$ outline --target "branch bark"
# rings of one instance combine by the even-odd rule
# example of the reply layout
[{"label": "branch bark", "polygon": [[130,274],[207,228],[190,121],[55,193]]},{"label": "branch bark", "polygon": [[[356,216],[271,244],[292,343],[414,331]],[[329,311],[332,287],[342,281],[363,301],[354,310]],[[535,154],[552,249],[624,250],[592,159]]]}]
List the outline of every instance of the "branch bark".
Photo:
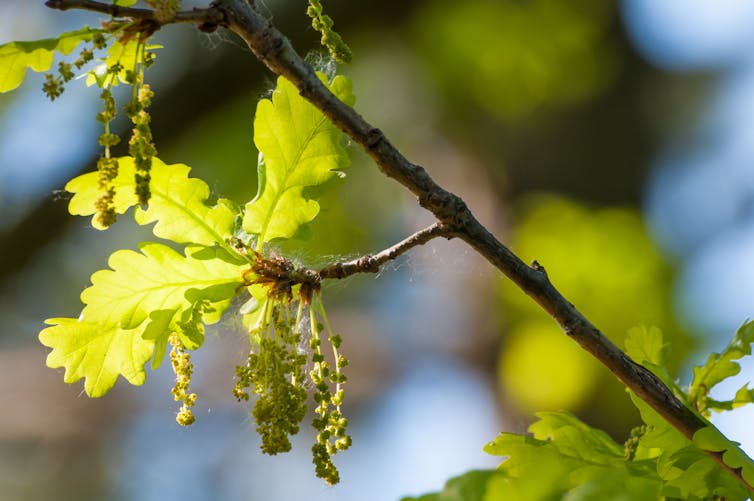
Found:
[{"label": "branch bark", "polygon": [[[390,259],[391,249],[397,247],[403,252],[441,234],[447,238],[461,238],[510,279],[554,318],[567,335],[601,362],[632,391],[647,403],[690,441],[697,431],[708,426],[706,421],[684,405],[653,373],[635,362],[606,337],[559,292],[550,281],[544,268],[535,262],[528,266],[489,232],[475,217],[461,198],[438,185],[423,167],[409,161],[394,147],[380,130],[367,122],[354,110],[337,99],[317,77],[313,68],[300,57],[291,44],[255,7],[253,0],[215,0],[209,9],[178,14],[173,22],[192,21],[227,27],[243,39],[256,57],[274,73],[285,77],[296,86],[300,93],[315,106],[369,155],[384,174],[400,183],[416,196],[419,204],[436,216],[438,223],[410,242],[416,235],[377,255],[383,262]],[[88,0],[49,0],[46,5],[59,9],[80,8],[119,16],[155,20],[148,10],[117,7]],[[373,271],[369,260],[377,256],[366,256],[363,261],[337,264],[320,271],[324,278],[337,278],[361,271]],[[723,461],[722,452],[704,451],[749,490],[754,492],[754,487],[743,478],[740,469],[733,469]]]}]

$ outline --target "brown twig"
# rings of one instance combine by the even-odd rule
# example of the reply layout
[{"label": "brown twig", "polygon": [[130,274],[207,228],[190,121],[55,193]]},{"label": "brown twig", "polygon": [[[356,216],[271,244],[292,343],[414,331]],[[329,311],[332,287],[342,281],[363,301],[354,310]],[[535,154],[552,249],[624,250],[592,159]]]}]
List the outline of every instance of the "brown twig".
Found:
[{"label": "brown twig", "polygon": [[[688,408],[651,372],[633,361],[582,315],[551,283],[543,267],[536,263],[529,267],[491,234],[475,217],[461,198],[439,186],[421,166],[411,163],[392,145],[381,131],[364,120],[361,116],[331,93],[317,77],[312,67],[301,58],[288,40],[256,9],[252,0],[216,0],[209,9],[178,13],[173,22],[199,22],[225,26],[242,38],[257,58],[273,72],[286,78],[296,86],[300,94],[314,105],[340,129],[364,149],[384,174],[402,184],[416,196],[420,205],[434,214],[442,228],[442,235],[447,238],[458,237],[466,242],[515,283],[547,312],[551,315],[569,336],[601,362],[620,380],[689,440],[708,423]],[[59,9],[79,8],[139,19],[154,19],[150,11],[119,7],[88,0],[48,0],[47,5]],[[740,469],[733,469],[723,461],[722,452],[704,451],[750,491],[754,489],[743,477]],[[372,271],[369,259],[361,263],[342,263],[341,268],[361,271]],[[340,272],[335,266],[330,272],[335,279]]]},{"label": "brown twig", "polygon": [[327,279],[342,279],[355,274],[364,273],[377,273],[386,262],[393,260],[417,246],[422,245],[435,238],[440,237],[450,238],[446,228],[439,222],[413,234],[394,245],[375,254],[368,254],[352,260],[332,263],[318,270],[302,267],[297,267],[289,259],[278,256],[267,258],[255,251],[253,263],[245,274],[243,286],[255,284],[263,284],[269,287],[270,293],[276,296],[292,299],[292,287],[298,285],[306,286],[308,290],[319,290],[321,281]]},{"label": "brown twig", "polygon": [[451,238],[445,226],[440,223],[436,223],[415,233],[398,243],[378,253],[371,255],[366,255],[356,259],[345,262],[337,262],[328,265],[318,271],[318,275],[323,279],[341,279],[357,273],[378,273],[381,266],[387,262],[395,259],[414,247],[424,244],[437,237]]}]

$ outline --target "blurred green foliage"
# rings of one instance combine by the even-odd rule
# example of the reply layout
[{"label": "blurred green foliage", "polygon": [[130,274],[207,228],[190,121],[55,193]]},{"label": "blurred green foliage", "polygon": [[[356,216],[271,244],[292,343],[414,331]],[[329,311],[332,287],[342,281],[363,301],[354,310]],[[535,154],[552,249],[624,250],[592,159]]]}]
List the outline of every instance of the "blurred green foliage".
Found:
[{"label": "blurred green foliage", "polygon": [[[637,210],[625,208],[591,209],[576,202],[555,196],[538,196],[526,200],[509,241],[513,249],[525,260],[535,259],[545,267],[553,284],[610,339],[622,346],[628,328],[643,323],[661,326],[668,340],[676,347],[675,362],[670,364],[671,373],[677,369],[679,360],[689,353],[693,343],[676,325],[670,305],[671,269],[651,242]],[[595,360],[564,335],[556,323],[533,302],[506,279],[501,285],[504,321],[507,327],[499,362],[499,375],[504,393],[519,410],[527,412],[564,408],[575,410],[592,403],[592,398],[624,400],[624,405],[600,407],[618,415],[628,404],[621,391],[605,391],[605,384],[617,384]]]},{"label": "blurred green foliage", "polygon": [[614,3],[601,0],[576,0],[565,3],[561,0],[503,1],[476,0],[457,2],[449,1],[427,2],[416,17],[419,46],[433,75],[445,92],[462,100],[469,99],[493,115],[506,121],[519,119],[543,107],[564,108],[596,95],[614,80],[616,69],[611,44],[605,42]]}]

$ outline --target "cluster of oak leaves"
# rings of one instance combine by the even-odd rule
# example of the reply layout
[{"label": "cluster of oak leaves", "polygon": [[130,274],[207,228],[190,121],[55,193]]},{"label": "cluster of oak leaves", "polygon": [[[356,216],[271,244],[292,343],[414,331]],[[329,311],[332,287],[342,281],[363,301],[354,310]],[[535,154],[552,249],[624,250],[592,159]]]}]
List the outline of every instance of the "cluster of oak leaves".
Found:
[{"label": "cluster of oak leaves", "polygon": [[[236,367],[236,383],[232,393],[240,401],[248,401],[251,393],[256,396],[252,412],[262,441],[261,450],[269,455],[291,451],[290,436],[297,434],[307,413],[310,392],[314,401],[312,426],[318,431],[312,452],[317,475],[331,484],[339,482],[339,474],[331,459],[333,455],[350,447],[352,438],[346,433],[348,421],[341,413],[346,377],[342,370],[349,364],[339,350],[342,338],[333,332],[322,305],[318,282],[298,283],[289,279],[294,268],[290,260],[274,256],[267,258],[262,254],[261,235],[256,240],[245,233],[241,239],[234,235],[231,248],[247,259],[249,268],[243,275],[239,289],[255,287],[256,291],[263,290],[261,300],[251,299],[257,309],[254,322],[248,326],[252,348],[245,365]],[[74,67],[78,70],[93,59],[95,51],[109,48],[103,64],[87,74],[88,84],[100,86],[103,109],[96,117],[105,129],[98,139],[104,151],[97,164],[97,183],[99,194],[94,204],[93,226],[103,230],[113,224],[122,208],[117,204],[119,178],[127,164],[111,155],[111,149],[120,143],[120,137],[109,130],[118,110],[111,88],[123,83],[132,86],[131,100],[123,107],[133,126],[128,146],[130,158],[127,166],[133,177],[129,187],[141,208],[147,207],[150,201],[151,168],[158,152],[152,140],[148,108],[154,93],[144,81],[144,70],[154,62],[153,46],[148,44],[149,27],[135,23],[112,21],[105,24],[106,34],[94,32],[74,63],[59,62],[56,73],[46,74],[43,90],[52,101],[61,95],[65,84],[74,77]],[[189,389],[194,366],[184,340],[203,336],[202,317],[214,310],[209,301],[201,299],[177,325],[178,329],[166,338],[171,347],[170,360],[176,379],[172,394],[182,405],[175,419],[181,426],[189,426],[196,420],[192,410],[198,396]],[[156,161],[157,169],[164,165]]]}]

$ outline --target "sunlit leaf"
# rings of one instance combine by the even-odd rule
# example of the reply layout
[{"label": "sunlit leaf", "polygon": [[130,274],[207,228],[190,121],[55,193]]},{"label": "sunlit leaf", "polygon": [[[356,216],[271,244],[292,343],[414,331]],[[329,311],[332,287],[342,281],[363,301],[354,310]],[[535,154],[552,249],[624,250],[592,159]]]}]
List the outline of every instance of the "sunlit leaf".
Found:
[{"label": "sunlit leaf", "polygon": [[706,398],[712,388],[725,379],[737,375],[740,371],[740,365],[735,361],[745,356],[751,355],[751,345],[754,341],[754,322],[747,322],[740,327],[727,347],[720,353],[713,353],[709,356],[705,365],[694,367],[692,384],[689,389],[690,398],[696,403],[699,408],[706,409]]},{"label": "sunlit leaf", "polygon": [[199,255],[204,249],[187,248],[185,257],[165,245],[154,243],[145,243],[140,245],[141,252],[120,249],[111,255],[108,263],[112,270],[100,270],[92,275],[92,285],[81,293],[81,299],[86,305],[80,316],[86,322],[109,324],[115,323],[126,329],[133,329],[146,320],[151,312],[162,310],[181,310],[191,307],[197,301],[203,299],[213,303],[220,303],[234,296],[236,289],[242,281],[241,276],[243,268],[216,256]]},{"label": "sunlit leaf", "polygon": [[236,264],[227,261],[224,251],[205,247],[188,247],[184,256],[166,246],[155,243],[141,244],[141,253],[128,250],[115,251],[108,262],[112,270],[100,270],[92,275],[92,285],[82,293],[82,300],[86,305],[78,319],[58,318],[46,321],[51,325],[40,333],[40,342],[53,349],[47,360],[49,367],[66,367],[65,382],[73,382],[86,377],[85,390],[89,396],[101,396],[111,389],[119,374],[132,384],[141,385],[145,380],[144,365],[155,352],[153,367],[158,367],[164,356],[168,333],[177,331],[187,349],[197,349],[204,340],[204,323],[216,322],[227,307],[241,282],[242,269]]},{"label": "sunlit leaf", "polygon": [[441,492],[437,493],[423,495],[415,498],[411,497],[403,498],[402,501],[484,501],[489,479],[499,473],[494,470],[472,470],[460,476],[452,478],[446,482],[444,488]]},{"label": "sunlit leaf", "polygon": [[[349,159],[341,144],[342,133],[317,109],[302,97],[294,86],[284,78],[280,77],[271,100],[260,100],[254,122],[254,142],[260,152],[258,171],[259,175],[259,188],[256,198],[247,204],[243,225],[247,232],[258,236],[260,244],[278,238],[289,238],[295,235],[301,226],[311,221],[319,213],[319,204],[304,191],[308,188],[318,186],[337,176],[336,172],[349,165]],[[350,80],[338,75],[329,86],[335,95],[348,104],[354,104]],[[318,74],[323,83],[327,78],[322,74]]]},{"label": "sunlit leaf", "polygon": [[662,332],[654,326],[649,328],[643,326],[634,327],[629,330],[625,345],[626,353],[636,362],[642,364],[646,361],[656,365],[662,365],[668,362],[668,356],[669,344],[663,340]]},{"label": "sunlit leaf", "polygon": [[23,81],[27,68],[37,72],[41,72],[49,70],[53,63],[54,55],[56,51],[64,55],[71,53],[79,43],[91,40],[96,33],[102,33],[104,30],[85,28],[78,30],[64,33],[55,38],[32,41],[11,42],[0,46],[0,92],[8,92],[18,87]]},{"label": "sunlit leaf", "polygon": [[653,409],[645,402],[636,396],[633,392],[629,392],[631,400],[639,411],[643,422],[647,425],[648,429],[646,433],[641,437],[640,444],[645,450],[653,450],[657,453],[648,455],[655,456],[660,453],[671,454],[687,446],[691,443],[688,439],[666,421]]},{"label": "sunlit leaf", "polygon": [[670,454],[665,454],[658,459],[657,472],[666,481],[662,492],[670,498],[685,499],[710,499],[713,495],[717,495],[719,499],[734,500],[744,500],[747,496],[745,489],[713,460],[696,446],[689,446]]},{"label": "sunlit leaf", "polygon": [[731,463],[741,464],[745,462],[752,463],[735,444],[725,439],[721,433],[711,425],[707,428],[711,431],[695,435],[693,443],[668,423],[646,403],[631,393],[631,399],[639,410],[643,421],[647,426],[647,431],[640,439],[640,451],[636,457],[655,457],[657,462],[657,472],[665,482],[664,493],[671,497],[679,497],[685,499],[687,494],[692,494],[703,499],[714,494],[723,495],[723,499],[744,501],[748,496],[746,490],[732,477],[707,455],[703,450],[730,450]]},{"label": "sunlit leaf", "polygon": [[725,464],[733,469],[740,469],[743,477],[750,485],[754,485],[754,462],[740,448],[738,443],[730,440],[721,433],[718,429],[711,425],[699,430],[694,434],[693,443],[701,449],[709,451],[723,452],[723,460]]},{"label": "sunlit leaf", "polygon": [[669,358],[670,344],[664,341],[661,329],[653,326],[649,328],[643,325],[628,330],[625,346],[626,352],[634,361],[644,366],[650,370],[662,380],[665,385],[674,390],[680,395],[682,392],[677,388],[673,379],[666,368]]},{"label": "sunlit leaf", "polygon": [[71,384],[85,377],[84,389],[89,397],[99,397],[108,392],[114,385],[118,376],[122,376],[132,385],[142,385],[145,379],[144,365],[152,355],[154,348],[154,341],[142,338],[143,326],[132,329],[121,329],[116,322],[107,324],[69,318],[54,318],[45,321],[50,326],[39,332],[40,343],[53,349],[47,358],[47,365],[52,368],[65,367],[64,381]]},{"label": "sunlit leaf", "polygon": [[[152,195],[147,209],[137,208],[134,219],[141,225],[157,222],[153,229],[154,235],[180,243],[192,243],[209,246],[223,242],[232,235],[235,216],[237,212],[230,201],[222,199],[212,206],[206,204],[211,192],[206,183],[198,179],[187,177],[191,168],[183,164],[166,164],[157,158],[153,158],[150,187]],[[75,194],[69,204],[70,214],[86,216],[96,214],[96,202],[101,195],[97,172],[91,172],[77,177],[70,181],[64,189]],[[134,181],[135,168],[133,157],[120,157],[119,162],[119,173],[113,184],[115,189],[114,206],[116,212],[122,214],[131,207],[138,204]],[[92,225],[99,229],[104,229],[93,216]]]},{"label": "sunlit leaf", "polygon": [[[662,486],[661,481],[654,471],[654,465],[648,461],[625,462],[623,448],[603,432],[590,427],[566,412],[538,413],[539,420],[530,427],[533,437],[504,433],[485,447],[485,451],[494,455],[506,457],[499,469],[503,475],[491,478],[488,485],[485,500],[501,500],[510,499],[538,501],[552,499],[607,499],[621,499],[632,500],[655,499]],[[622,497],[613,497],[616,492]]]}]

